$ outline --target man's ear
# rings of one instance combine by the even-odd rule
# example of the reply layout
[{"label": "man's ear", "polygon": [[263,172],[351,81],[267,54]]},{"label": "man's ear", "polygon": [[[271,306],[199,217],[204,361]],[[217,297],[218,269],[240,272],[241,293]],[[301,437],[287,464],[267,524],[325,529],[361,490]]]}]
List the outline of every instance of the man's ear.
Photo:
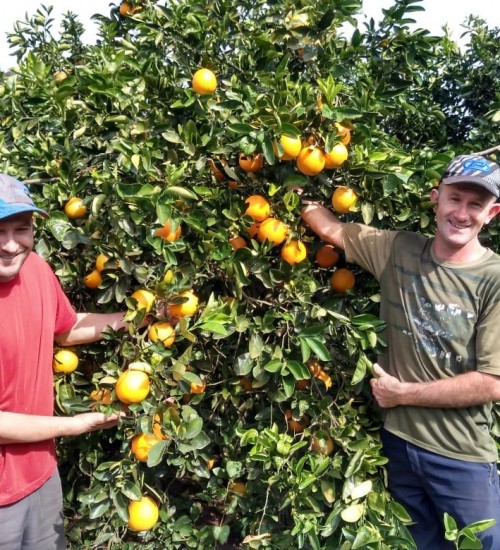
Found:
[{"label": "man's ear", "polygon": [[488,223],[500,213],[500,203],[496,202],[490,206],[490,207],[488,215],[484,223]]},{"label": "man's ear", "polygon": [[433,202],[437,203],[439,198],[439,189],[435,187],[435,188],[432,189],[430,195],[430,200]]}]

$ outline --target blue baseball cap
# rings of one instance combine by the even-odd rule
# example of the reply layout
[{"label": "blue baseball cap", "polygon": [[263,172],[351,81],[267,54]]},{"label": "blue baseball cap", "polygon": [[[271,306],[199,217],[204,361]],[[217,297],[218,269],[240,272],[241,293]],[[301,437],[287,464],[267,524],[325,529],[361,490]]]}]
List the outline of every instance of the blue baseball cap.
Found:
[{"label": "blue baseball cap", "polygon": [[26,185],[12,177],[5,174],[0,174],[0,220],[24,212],[36,212],[47,219],[48,213],[41,209],[35,206]]},{"label": "blue baseball cap", "polygon": [[483,187],[498,199],[500,196],[500,166],[496,163],[484,157],[477,155],[461,155],[454,158],[445,169],[441,179],[442,183],[447,184],[453,184],[462,183],[476,185]]}]

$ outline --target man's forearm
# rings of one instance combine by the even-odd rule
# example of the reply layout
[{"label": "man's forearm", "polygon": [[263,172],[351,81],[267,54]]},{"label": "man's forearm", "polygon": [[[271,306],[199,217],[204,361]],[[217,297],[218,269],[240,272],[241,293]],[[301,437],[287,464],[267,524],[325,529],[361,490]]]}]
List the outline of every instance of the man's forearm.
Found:
[{"label": "man's forearm", "polygon": [[99,429],[112,427],[117,424],[118,418],[117,414],[107,415],[100,413],[85,413],[69,417],[41,416],[0,411],[0,444],[31,443],[66,436],[74,436]]},{"label": "man's forearm", "polygon": [[317,202],[306,203],[301,212],[301,216],[303,220],[323,241],[328,242],[339,248],[344,248],[343,237],[343,224],[329,209]]},{"label": "man's forearm", "polygon": [[67,332],[56,337],[56,342],[60,345],[66,346],[83,344],[97,341],[101,339],[104,332],[109,328],[115,330],[119,330],[128,326],[124,320],[125,312],[117,312],[115,313],[77,313],[77,323]]},{"label": "man's forearm", "polygon": [[479,372],[470,372],[451,378],[419,383],[401,382],[394,377],[389,375],[380,369],[375,371],[377,376],[371,382],[373,394],[379,405],[384,408],[390,408],[401,405],[436,408],[463,408],[481,405],[490,402],[500,400],[500,377]]}]

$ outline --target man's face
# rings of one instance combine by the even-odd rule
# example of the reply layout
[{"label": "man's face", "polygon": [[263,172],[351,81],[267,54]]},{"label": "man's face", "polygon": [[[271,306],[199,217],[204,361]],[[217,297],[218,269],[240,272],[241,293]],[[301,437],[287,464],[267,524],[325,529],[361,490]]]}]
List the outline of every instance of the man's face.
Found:
[{"label": "man's face", "polygon": [[0,220],[0,284],[12,280],[20,271],[22,266],[32,250],[34,243],[32,213],[28,212],[15,215]]},{"label": "man's face", "polygon": [[437,227],[436,237],[441,239],[448,247],[458,249],[466,246],[470,243],[475,243],[478,235],[484,224],[489,222],[500,210],[500,204],[496,203],[492,194],[478,186],[463,184],[442,185],[438,189],[434,189],[431,194],[431,199],[437,203],[435,208]]}]

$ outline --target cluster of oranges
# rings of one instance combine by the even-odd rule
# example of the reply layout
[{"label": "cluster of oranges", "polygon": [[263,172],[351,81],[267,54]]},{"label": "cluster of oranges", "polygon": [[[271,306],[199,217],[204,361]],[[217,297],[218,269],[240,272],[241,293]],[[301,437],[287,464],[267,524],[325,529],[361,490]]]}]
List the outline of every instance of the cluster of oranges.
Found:
[{"label": "cluster of oranges", "polygon": [[[289,230],[286,224],[278,218],[271,216],[271,206],[267,199],[261,195],[250,195],[245,201],[247,207],[243,214],[250,217],[254,220],[247,231],[250,238],[255,238],[260,242],[267,242],[271,243],[273,247],[281,245],[287,238]],[[300,239],[292,239],[282,245],[281,252],[281,256],[284,261],[291,265],[298,263],[306,259],[307,255],[307,250],[305,245]],[[247,244],[245,239],[239,235],[231,238],[229,241],[234,249],[245,247]]]}]

